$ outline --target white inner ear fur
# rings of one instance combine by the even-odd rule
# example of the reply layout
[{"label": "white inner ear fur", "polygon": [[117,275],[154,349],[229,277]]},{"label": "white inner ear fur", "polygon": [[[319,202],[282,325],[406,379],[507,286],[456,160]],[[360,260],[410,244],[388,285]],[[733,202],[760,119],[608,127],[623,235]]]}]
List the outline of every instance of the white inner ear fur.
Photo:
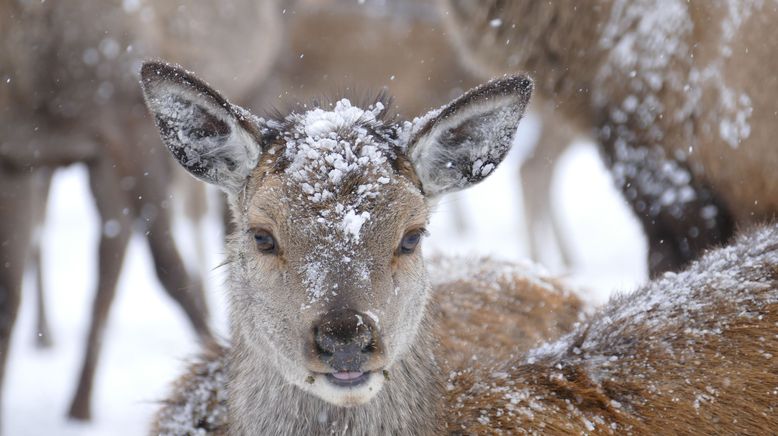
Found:
[{"label": "white inner ear fur", "polygon": [[[205,174],[193,174],[210,183],[214,183],[230,193],[235,193],[241,190],[246,179],[258,163],[261,153],[260,147],[252,136],[238,122],[229,110],[217,104],[208,96],[196,91],[171,82],[163,82],[155,85],[149,91],[148,103],[153,112],[164,118],[176,131],[176,137],[166,140],[167,146],[176,150],[172,150],[182,166],[188,169],[205,164],[207,168]],[[203,117],[200,108],[204,109],[208,115],[226,124],[230,128],[227,135],[197,137],[192,135],[197,129],[201,129],[208,120]]]},{"label": "white inner ear fur", "polygon": [[[489,130],[498,129],[509,123],[513,126],[514,132],[523,113],[524,107],[520,97],[513,95],[496,96],[471,102],[442,119],[435,119],[441,110],[437,109],[416,120],[414,130],[422,129],[425,123],[434,122],[432,128],[423,136],[417,139],[415,144],[410,144],[410,158],[427,195],[433,197],[468,186],[467,176],[455,167],[464,159],[468,159],[470,171],[474,174],[478,172],[485,178],[494,168],[493,164],[482,165],[492,150],[505,144],[488,143],[492,136]],[[468,121],[493,112],[481,125],[474,126],[476,130],[481,130],[476,137],[482,141],[446,147],[439,142],[442,134]]]}]

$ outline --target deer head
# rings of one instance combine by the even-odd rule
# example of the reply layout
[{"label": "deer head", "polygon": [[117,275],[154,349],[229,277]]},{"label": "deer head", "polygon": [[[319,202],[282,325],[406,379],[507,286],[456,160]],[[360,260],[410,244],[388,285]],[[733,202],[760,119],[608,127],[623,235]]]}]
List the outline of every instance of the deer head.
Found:
[{"label": "deer head", "polygon": [[232,104],[192,74],[164,63],[150,62],[141,67],[142,85],[148,106],[171,153],[182,166],[198,178],[221,187],[227,193],[237,228],[227,245],[230,268],[229,295],[233,346],[270,364],[288,382],[335,405],[349,406],[365,403],[378,393],[395,363],[402,359],[417,335],[426,333],[421,323],[429,291],[420,245],[434,199],[445,193],[463,189],[486,178],[506,155],[531,94],[532,81],[524,76],[505,77],[473,89],[451,103],[410,122],[387,122],[380,100],[362,110],[344,99],[325,107],[315,107],[277,119],[261,119]]}]

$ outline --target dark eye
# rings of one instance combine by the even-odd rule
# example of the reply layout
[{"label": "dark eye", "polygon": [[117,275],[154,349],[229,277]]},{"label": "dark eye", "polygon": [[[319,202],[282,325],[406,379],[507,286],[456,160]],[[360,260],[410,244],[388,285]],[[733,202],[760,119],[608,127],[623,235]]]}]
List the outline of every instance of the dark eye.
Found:
[{"label": "dark eye", "polygon": [[261,253],[270,254],[276,254],[276,244],[273,236],[268,232],[264,230],[258,230],[254,232],[254,238],[257,248]]},{"label": "dark eye", "polygon": [[399,248],[399,254],[408,254],[413,253],[416,248],[421,240],[425,230],[419,229],[408,232],[402,239]]}]

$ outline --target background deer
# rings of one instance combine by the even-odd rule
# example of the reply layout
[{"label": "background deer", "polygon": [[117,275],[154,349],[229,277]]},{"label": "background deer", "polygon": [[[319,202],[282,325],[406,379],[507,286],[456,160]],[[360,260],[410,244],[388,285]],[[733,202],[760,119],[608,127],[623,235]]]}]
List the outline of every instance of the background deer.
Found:
[{"label": "background deer", "polygon": [[[217,4],[198,2],[182,5],[178,2],[117,2],[80,2],[65,4],[0,1],[0,74],[7,82],[0,88],[0,168],[3,221],[0,225],[0,262],[6,266],[0,273],[0,327],[0,351],[3,368],[20,297],[20,288],[24,263],[30,256],[35,211],[42,207],[35,182],[39,168],[85,163],[89,171],[91,187],[102,220],[99,275],[87,347],[78,388],[69,412],[71,418],[88,419],[92,383],[103,331],[132,228],[139,222],[151,249],[158,277],[168,292],[181,305],[200,337],[210,338],[205,301],[200,282],[189,277],[171,236],[169,212],[169,191],[170,169],[167,156],[158,152],[157,139],[148,125],[134,75],[141,58],[163,55],[210,70],[220,85],[242,95],[267,76],[277,51],[280,22],[275,2],[233,1]],[[224,62],[217,65],[209,60],[217,57]]]},{"label": "background deer", "polygon": [[357,93],[392,89],[392,108],[401,114],[414,115],[430,107],[444,104],[476,84],[474,77],[462,66],[443,29],[443,20],[434,1],[367,2],[362,5],[346,0],[298,0],[283,13],[286,37],[271,78],[262,86],[268,90],[256,104],[283,105],[290,101],[308,101],[321,97],[322,92],[342,92],[345,88]]},{"label": "background deer", "polygon": [[773,218],[778,208],[778,178],[773,170],[778,160],[773,143],[776,85],[771,79],[771,59],[775,58],[778,37],[771,29],[775,11],[762,2],[746,2],[742,8],[719,2],[696,4],[676,1],[658,3],[650,0],[634,2],[603,0],[582,10],[559,2],[523,2],[444,0],[442,4],[449,30],[466,62],[491,74],[523,70],[544,78],[537,84],[540,97],[553,102],[560,116],[602,145],[603,155],[623,193],[645,228],[650,244],[649,265],[652,274],[677,268],[711,245],[729,238],[733,222],[744,226]]},{"label": "background deer", "polygon": [[778,350],[778,226],[765,227],[738,239],[733,246],[712,251],[681,274],[669,274],[628,295],[614,298],[606,307],[561,339],[526,352],[533,340],[566,331],[579,316],[580,303],[555,283],[498,263],[454,264],[429,278],[418,248],[430,200],[484,179],[506,153],[530,94],[531,83],[523,77],[507,77],[475,88],[453,102],[407,124],[381,119],[380,101],[363,111],[343,99],[326,108],[316,107],[278,119],[259,119],[229,102],[203,82],[183,70],[160,63],[146,63],[141,72],[145,95],[167,147],[183,166],[198,177],[227,191],[237,224],[229,248],[232,331],[230,348],[211,347],[180,381],[155,425],[154,434],[177,434],[189,432],[307,434],[399,432],[468,434],[494,431],[639,433],[709,431],[762,433],[776,426],[778,372],[772,358]]}]

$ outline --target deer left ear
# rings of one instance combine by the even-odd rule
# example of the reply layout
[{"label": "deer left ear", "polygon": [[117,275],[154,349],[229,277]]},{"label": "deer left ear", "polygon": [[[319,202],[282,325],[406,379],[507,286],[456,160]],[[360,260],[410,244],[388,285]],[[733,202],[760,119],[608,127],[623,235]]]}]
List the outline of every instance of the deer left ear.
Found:
[{"label": "deer left ear", "polygon": [[141,70],[141,83],[147,106],[154,117],[162,138],[175,159],[195,177],[218,186],[230,193],[236,193],[243,187],[250,173],[256,166],[261,153],[259,125],[248,116],[248,112],[228,102],[216,91],[190,73],[174,65],[154,61],[144,63]]},{"label": "deer left ear", "polygon": [[421,182],[425,195],[431,197],[463,189],[479,182],[489,175],[505,157],[511,146],[517,127],[530,99],[533,87],[532,80],[525,76],[511,76],[492,81],[471,90],[447,105],[414,121],[413,134],[408,144],[408,155]]}]

